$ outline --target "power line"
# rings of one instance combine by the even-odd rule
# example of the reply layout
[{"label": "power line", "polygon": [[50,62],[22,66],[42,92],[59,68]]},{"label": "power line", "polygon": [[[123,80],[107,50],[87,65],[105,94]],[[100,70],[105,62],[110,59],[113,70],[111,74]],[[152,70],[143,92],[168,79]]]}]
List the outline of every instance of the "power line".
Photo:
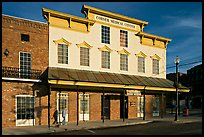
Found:
[{"label": "power line", "polygon": [[[194,64],[202,62],[203,61],[197,61],[193,62],[184,64],[177,65],[180,67],[188,65]],[[176,66],[169,66],[171,67],[167,67],[166,69],[174,68]]]},{"label": "power line", "polygon": [[[191,63],[192,61],[196,62],[197,61],[201,61],[202,60],[202,56],[200,55],[192,58],[190,58],[183,60],[182,59],[180,65],[184,63],[186,64],[187,63]],[[167,64],[167,68],[169,66],[170,67],[174,65],[174,63],[169,63],[171,64]]]}]

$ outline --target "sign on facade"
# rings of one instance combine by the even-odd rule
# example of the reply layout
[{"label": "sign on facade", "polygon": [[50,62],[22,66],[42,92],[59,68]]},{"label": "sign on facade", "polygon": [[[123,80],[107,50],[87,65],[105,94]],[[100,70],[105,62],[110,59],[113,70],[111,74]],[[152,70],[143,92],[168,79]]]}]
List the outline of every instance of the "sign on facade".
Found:
[{"label": "sign on facade", "polygon": [[140,96],[141,95],[141,91],[135,90],[126,90],[127,95],[129,95]]},{"label": "sign on facade", "polygon": [[128,28],[132,29],[136,29],[136,25],[134,25],[134,24],[121,21],[119,21],[119,20],[106,17],[97,15],[95,16],[95,20],[101,21],[107,23],[114,25],[115,25]]}]

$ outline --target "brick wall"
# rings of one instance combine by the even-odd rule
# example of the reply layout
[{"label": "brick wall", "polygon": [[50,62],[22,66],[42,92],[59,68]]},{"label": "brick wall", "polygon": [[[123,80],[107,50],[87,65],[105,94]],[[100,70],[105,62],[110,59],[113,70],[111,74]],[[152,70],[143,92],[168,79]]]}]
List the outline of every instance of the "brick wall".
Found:
[{"label": "brick wall", "polygon": [[16,95],[34,95],[35,97],[35,116],[36,118],[35,125],[45,125],[49,122],[47,122],[48,113],[47,108],[48,104],[47,101],[47,97],[48,97],[45,92],[46,92],[46,87],[42,86],[39,86],[39,90],[35,91],[32,90],[33,83],[18,82],[14,82],[2,81],[2,128],[9,127],[15,127],[16,125]]},{"label": "brick wall", "polygon": [[138,105],[136,104],[138,104],[137,100],[137,96],[128,96],[128,119],[135,118],[137,117],[137,109]]},{"label": "brick wall", "polygon": [[102,105],[101,100],[101,94],[99,93],[90,93],[90,120],[95,120],[93,121],[99,120],[100,122],[101,118],[101,110],[102,112],[101,107],[101,103]]},{"label": "brick wall", "polygon": [[115,120],[120,119],[120,96],[118,95],[113,95],[111,96],[110,97],[110,120]]},{"label": "brick wall", "polygon": [[[48,66],[48,28],[47,24],[31,21],[21,19],[7,16],[2,16],[2,62],[2,66],[17,67],[18,69],[19,65],[19,53],[20,51],[25,52],[30,52],[32,55],[32,69],[38,69],[44,71]],[[21,34],[28,34],[30,38],[30,42],[25,42],[21,41]],[[6,48],[7,48],[9,52],[9,56],[5,56],[3,53],[4,52]]]},{"label": "brick wall", "polygon": [[[4,15],[2,15],[2,66],[12,67],[19,68],[19,52],[30,52],[32,56],[32,69],[41,70],[43,73],[47,69],[48,65],[48,28],[47,24],[18,18]],[[27,95],[33,95],[32,87],[34,83],[30,82],[3,80],[2,83],[2,127],[12,127],[16,126],[16,103],[15,96],[24,94]],[[47,112],[47,96],[43,96],[44,93],[42,93],[47,91],[43,85],[39,85],[38,90],[40,95],[37,97],[37,91],[33,92],[36,94],[36,109],[35,113],[36,117],[36,125],[43,125],[48,123],[47,120],[48,113]],[[29,35],[30,42],[25,42],[21,41],[21,34],[25,34]],[[3,54],[6,48],[9,52],[8,56]]]}]

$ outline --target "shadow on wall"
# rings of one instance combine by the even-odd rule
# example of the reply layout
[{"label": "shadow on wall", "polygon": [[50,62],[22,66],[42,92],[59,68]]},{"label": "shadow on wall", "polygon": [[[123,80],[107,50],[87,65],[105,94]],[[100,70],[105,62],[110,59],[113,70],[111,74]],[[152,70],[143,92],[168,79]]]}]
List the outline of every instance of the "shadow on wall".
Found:
[{"label": "shadow on wall", "polygon": [[47,114],[42,115],[43,111],[44,110],[48,111],[48,96],[49,92],[47,80],[47,71],[48,73],[47,69],[46,72],[45,70],[41,76],[41,78],[42,82],[40,83],[34,83],[32,87],[33,92],[33,95],[37,96],[36,97],[36,101],[35,101],[36,103],[35,108],[36,116],[38,120],[36,124],[39,125],[47,124],[47,121],[46,123],[42,123],[42,119],[46,117],[46,121],[47,119]]}]

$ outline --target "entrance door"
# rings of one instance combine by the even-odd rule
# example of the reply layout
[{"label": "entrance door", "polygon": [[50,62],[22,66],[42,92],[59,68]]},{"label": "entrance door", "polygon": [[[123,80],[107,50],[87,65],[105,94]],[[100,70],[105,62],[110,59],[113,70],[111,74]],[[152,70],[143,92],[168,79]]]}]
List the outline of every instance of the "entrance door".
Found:
[{"label": "entrance door", "polygon": [[[128,96],[125,96],[125,101],[123,96],[123,94],[120,98],[120,118],[124,118],[122,117],[127,118],[128,118]],[[124,114],[124,108],[123,110],[124,107],[125,106],[125,117]],[[124,104],[125,102],[125,105]]]},{"label": "entrance door", "polygon": [[103,96],[101,97],[101,101],[102,105],[101,103],[101,111],[102,109],[101,113],[102,118],[101,116],[102,119],[103,115],[103,110],[104,112],[104,119],[110,119],[110,96],[106,95],[105,97],[104,95],[105,100],[104,98],[104,107],[103,105]]},{"label": "entrance door", "polygon": [[35,125],[35,118],[34,114],[35,102],[35,97],[31,95],[16,95],[16,126],[31,126]]},{"label": "entrance door", "polygon": [[68,94],[66,93],[57,93],[57,103],[58,117],[58,122],[61,123],[62,123],[63,119],[62,115],[62,111],[65,110],[66,113],[65,122],[68,122]]},{"label": "entrance door", "polygon": [[143,117],[144,115],[143,111],[144,113],[144,97],[143,96],[139,96],[138,99],[138,106],[137,104],[138,108],[137,117]]},{"label": "entrance door", "polygon": [[79,120],[84,120],[82,121],[86,120],[89,120],[89,94],[79,94]]},{"label": "entrance door", "polygon": [[153,98],[153,116],[159,116],[159,109],[160,111],[159,107],[160,109],[159,104],[160,106],[159,102],[159,98],[160,97],[156,96],[154,97]]}]

